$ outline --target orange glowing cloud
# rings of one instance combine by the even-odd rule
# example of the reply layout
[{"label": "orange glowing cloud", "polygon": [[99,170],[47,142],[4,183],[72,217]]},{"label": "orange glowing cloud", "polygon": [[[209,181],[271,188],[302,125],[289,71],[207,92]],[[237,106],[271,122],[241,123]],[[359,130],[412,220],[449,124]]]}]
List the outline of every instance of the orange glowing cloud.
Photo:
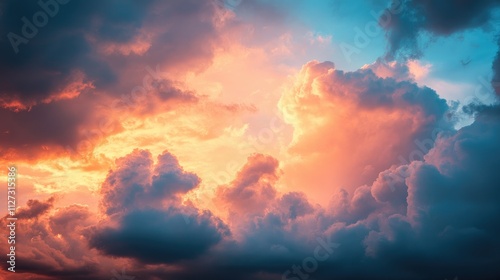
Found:
[{"label": "orange glowing cloud", "polygon": [[427,88],[421,88],[410,82],[399,82],[392,78],[381,78],[375,75],[371,69],[363,69],[353,72],[345,72],[336,70],[332,62],[321,63],[315,61],[307,63],[298,75],[295,82],[283,95],[280,101],[280,107],[284,114],[286,121],[294,127],[293,140],[289,148],[287,161],[284,165],[284,184],[291,189],[307,189],[309,194],[317,201],[327,202],[332,193],[341,188],[351,189],[355,186],[369,183],[382,171],[394,164],[400,164],[400,158],[407,157],[414,145],[414,139],[428,135],[431,128],[443,121],[443,116],[447,108],[445,101],[439,99],[435,92]]}]

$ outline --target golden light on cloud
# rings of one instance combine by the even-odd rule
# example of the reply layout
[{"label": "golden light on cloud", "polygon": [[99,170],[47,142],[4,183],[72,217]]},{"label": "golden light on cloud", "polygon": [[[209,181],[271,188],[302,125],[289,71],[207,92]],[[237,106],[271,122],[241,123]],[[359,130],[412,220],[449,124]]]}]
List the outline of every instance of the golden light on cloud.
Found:
[{"label": "golden light on cloud", "polygon": [[[0,243],[7,269],[0,270],[0,279],[66,280],[109,279],[216,279],[221,280],[244,279],[443,279],[456,272],[463,279],[497,279],[499,258],[497,245],[499,208],[500,112],[494,84],[500,72],[496,40],[492,40],[491,20],[500,6],[496,1],[477,1],[463,7],[450,2],[446,7],[410,0],[390,5],[321,1],[182,0],[161,1],[5,1],[0,4],[0,31],[6,32],[0,43],[0,160],[4,173],[4,198],[0,202],[4,224]],[[467,126],[458,122],[466,118],[471,119]],[[453,56],[448,53],[448,46],[454,46]]]}]

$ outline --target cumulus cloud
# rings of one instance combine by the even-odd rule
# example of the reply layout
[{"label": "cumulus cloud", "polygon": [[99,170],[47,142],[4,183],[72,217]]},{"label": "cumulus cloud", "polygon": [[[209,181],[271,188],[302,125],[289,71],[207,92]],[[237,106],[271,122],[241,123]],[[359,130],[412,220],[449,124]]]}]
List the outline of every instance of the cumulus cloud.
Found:
[{"label": "cumulus cloud", "polygon": [[[383,268],[375,274],[375,279],[381,278],[380,274],[385,268],[392,275],[412,279],[416,279],[431,275],[444,278],[450,275],[460,275],[460,278],[469,279],[481,278],[494,280],[496,273],[492,260],[498,260],[500,256],[495,251],[499,244],[494,238],[498,233],[498,228],[493,220],[500,210],[496,202],[500,197],[497,186],[498,178],[494,168],[498,163],[498,148],[496,144],[500,133],[498,107],[483,108],[474,124],[463,128],[453,135],[443,136],[436,141],[436,146],[428,153],[423,161],[415,161],[408,165],[397,168],[405,168],[403,173],[395,168],[382,172],[370,188],[373,196],[378,202],[367,219],[355,219],[358,228],[363,228],[364,234],[358,241],[363,243],[365,253],[363,258],[368,257],[366,266],[370,268],[370,262]],[[358,229],[343,227],[332,231],[332,236],[340,243],[344,240],[353,242],[353,238],[342,239],[341,232],[348,230],[354,236]],[[395,185],[384,178],[400,178]],[[351,207],[355,205],[354,201],[344,206]],[[394,191],[390,192],[391,186],[398,185]],[[400,211],[405,203],[406,213]],[[362,272],[358,272],[359,277],[367,276]],[[391,209],[386,207],[388,203],[393,204]],[[357,189],[366,190],[366,185]],[[390,172],[400,176],[390,176]],[[354,275],[346,270],[346,275]]]},{"label": "cumulus cloud", "polygon": [[[100,52],[103,45],[110,49],[119,49],[110,46],[134,44],[143,37],[147,46],[145,51],[129,54],[133,57],[126,62],[137,62],[141,59],[142,63],[133,65],[149,65],[153,67],[158,64],[159,52],[162,51],[161,59],[173,65],[210,57],[216,32],[214,17],[217,8],[213,2],[177,1],[166,3],[155,1],[149,1],[139,4],[132,1],[128,1],[118,4],[114,2],[100,3],[91,3],[84,1],[69,1],[65,5],[54,1],[41,1],[49,4],[51,9],[56,10],[46,25],[38,28],[32,25],[42,36],[35,36],[26,43],[17,46],[17,54],[13,55],[13,47],[7,39],[1,44],[3,63],[0,70],[5,78],[0,86],[1,98],[16,98],[19,102],[28,106],[42,101],[51,95],[64,88],[73,81],[72,74],[77,72],[84,76],[83,83],[89,83],[98,89],[103,89],[120,82],[118,75],[121,71],[117,63],[125,63],[124,59],[127,55],[119,51]],[[23,16],[30,22],[36,21],[33,17],[39,11],[43,11],[37,0],[20,5],[15,1],[6,1],[1,4],[4,16],[0,25],[3,35],[11,32],[23,37],[30,29],[23,29]],[[183,22],[192,28],[182,28],[182,35],[176,27],[160,30],[156,27],[162,24],[182,25]],[[201,40],[206,44],[198,44]]]},{"label": "cumulus cloud", "polygon": [[207,211],[186,222],[186,213],[174,208],[164,210],[137,210],[124,215],[118,228],[105,227],[98,230],[90,241],[90,246],[98,249],[110,256],[133,258],[145,263],[172,263],[179,260],[195,258],[205,252],[214,245],[220,242],[223,237],[222,231],[228,231],[221,221],[215,218]]},{"label": "cumulus cloud", "polygon": [[[35,107],[28,111],[15,112],[8,109],[4,109],[0,108],[0,117],[5,120],[0,125],[2,136],[0,140],[0,153],[5,159],[24,158],[33,159],[44,153],[48,153],[47,148],[50,148],[50,152],[55,155],[63,153],[68,145],[72,147],[76,147],[80,140],[84,138],[79,133],[79,126],[83,123],[91,122],[94,118],[86,113],[89,105],[88,100],[79,100],[79,102],[73,102],[69,100],[63,100],[56,103],[44,104]],[[114,131],[113,124],[110,124],[110,131]]]},{"label": "cumulus cloud", "polygon": [[[414,83],[376,75],[370,67],[354,72],[343,72],[335,69],[333,64],[312,62],[305,66],[292,91],[283,97],[281,106],[296,129],[291,153],[298,153],[308,165],[318,158],[308,159],[310,146],[302,143],[315,143],[316,155],[327,152],[319,166],[344,158],[341,144],[359,141],[359,147],[370,147],[367,141],[383,133],[383,137],[360,155],[360,163],[343,162],[336,167],[347,164],[354,170],[373,173],[372,180],[368,175],[358,186],[354,180],[349,188],[341,189],[331,183],[333,197],[326,208],[312,203],[303,192],[278,192],[276,185],[289,175],[274,157],[258,154],[251,155],[230,183],[219,187],[214,202],[228,215],[219,217],[209,211],[183,204],[183,196],[197,188],[201,181],[197,175],[183,169],[174,155],[166,151],[154,159],[149,151],[137,150],[117,160],[104,181],[100,190],[102,218],[98,218],[84,206],[72,205],[50,212],[53,201],[32,201],[18,213],[30,222],[20,229],[20,238],[31,240],[32,249],[23,248],[33,258],[26,266],[25,273],[35,273],[69,279],[78,274],[81,279],[102,277],[110,267],[125,264],[128,260],[153,265],[154,269],[130,269],[136,275],[181,279],[194,279],[200,272],[221,279],[274,279],[313,254],[321,242],[341,245],[331,250],[313,277],[340,277],[384,279],[420,279],[430,275],[444,278],[459,274],[465,279],[477,277],[472,271],[482,268],[481,276],[493,279],[496,271],[490,260],[498,260],[498,243],[494,238],[499,232],[494,219],[500,210],[495,202],[499,199],[497,189],[498,143],[500,132],[498,107],[475,107],[476,122],[455,132],[449,128],[445,115],[448,108],[432,89],[418,87]],[[387,146],[396,151],[387,154],[393,158],[379,165],[372,165],[384,153]],[[425,156],[413,157],[412,152],[421,145],[426,145]],[[330,139],[323,139],[331,125],[338,134]],[[309,176],[307,187],[321,185]],[[435,135],[435,128],[441,128],[448,132]],[[338,146],[336,153],[327,153],[334,144]],[[405,162],[399,162],[399,155],[407,156]],[[95,269],[97,263],[104,263],[103,269]],[[175,271],[168,269],[168,265],[176,265]],[[392,132],[396,127],[399,133],[396,137]],[[434,139],[431,144],[420,139]]]},{"label": "cumulus cloud", "polygon": [[[451,130],[451,124],[446,115],[448,108],[445,100],[439,98],[435,91],[426,87],[420,87],[401,76],[393,77],[392,72],[402,72],[401,75],[409,75],[407,66],[397,64],[391,65],[384,64],[380,61],[353,72],[346,72],[335,69],[334,63],[328,62],[321,63],[313,61],[305,65],[297,76],[295,84],[285,91],[280,101],[280,107],[284,113],[285,120],[294,127],[293,138],[289,151],[291,158],[284,168],[288,184],[302,187],[307,185],[312,195],[321,196],[324,202],[324,193],[342,187],[349,189],[360,184],[368,184],[376,178],[378,173],[388,168],[392,165],[406,163],[409,154],[416,148],[415,140],[431,138],[434,129]],[[390,72],[381,74],[384,69]]]},{"label": "cumulus cloud", "polygon": [[[118,257],[126,258],[148,264],[164,264],[195,259],[231,235],[228,226],[208,210],[200,210],[191,205],[182,205],[182,195],[197,187],[200,181],[195,174],[183,171],[175,156],[167,152],[159,155],[155,165],[150,152],[142,150],[136,150],[129,155],[116,161],[116,168],[110,171],[101,188],[101,208],[104,215],[91,212],[86,206],[74,204],[48,212],[53,207],[54,197],[45,201],[31,200],[17,212],[19,218],[24,220],[17,229],[18,251],[31,260],[23,262],[21,274],[28,278],[38,274],[61,279],[94,279],[109,278],[111,268],[128,265],[126,261],[112,259]],[[142,226],[136,227],[139,222]]]},{"label": "cumulus cloud", "polygon": [[[46,201],[30,200],[26,207],[22,207],[16,215],[18,219],[16,223],[16,243],[10,244],[2,240],[2,247],[15,246],[17,261],[15,279],[87,279],[100,273],[99,264],[99,257],[89,251],[87,246],[83,241],[89,226],[96,223],[96,219],[86,206],[78,205],[72,205],[50,211],[54,203],[54,197]],[[21,266],[20,258],[24,259]],[[103,259],[103,263],[108,262]]]},{"label": "cumulus cloud", "polygon": [[404,81],[411,80],[412,76],[410,70],[408,66],[402,63],[396,61],[386,62],[379,58],[374,63],[365,65],[360,69],[371,69],[375,75],[381,78],[392,78],[399,82],[400,81]]}]

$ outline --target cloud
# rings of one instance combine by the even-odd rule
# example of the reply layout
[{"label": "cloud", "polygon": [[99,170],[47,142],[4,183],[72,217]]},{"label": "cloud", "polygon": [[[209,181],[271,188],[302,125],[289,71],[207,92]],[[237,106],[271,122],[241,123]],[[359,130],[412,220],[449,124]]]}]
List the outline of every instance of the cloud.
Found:
[{"label": "cloud", "polygon": [[27,208],[21,208],[17,211],[16,216],[17,218],[22,219],[30,219],[35,218],[48,212],[53,206],[55,198],[51,197],[45,202],[41,202],[37,200],[31,200],[33,199],[28,200],[27,204]]},{"label": "cloud", "polygon": [[[90,246],[110,256],[130,257],[145,263],[170,263],[181,260],[194,258],[200,255],[221,241],[223,237],[229,234],[229,230],[223,222],[209,211],[200,212],[194,207],[181,205],[181,199],[179,195],[184,194],[198,186],[200,180],[195,174],[186,172],[180,167],[176,158],[168,152],[159,155],[157,163],[153,165],[151,153],[143,150],[136,150],[130,154],[116,161],[117,168],[109,173],[101,189],[103,210],[109,217],[93,230],[89,242]],[[113,228],[104,224],[117,224]]]},{"label": "cloud", "polygon": [[139,5],[132,1],[121,2],[91,3],[76,0],[63,4],[53,0],[27,2],[22,5],[15,1],[3,1],[0,7],[4,15],[0,21],[0,30],[2,34],[14,33],[23,37],[23,30],[29,33],[29,27],[23,28],[25,18],[33,24],[35,14],[47,13],[38,2],[48,3],[51,13],[46,24],[40,27],[32,27],[38,31],[26,44],[19,44],[17,54],[8,39],[0,43],[0,58],[3,62],[0,69],[3,78],[0,84],[0,116],[8,121],[1,124],[0,154],[9,158],[38,158],[43,156],[66,155],[72,151],[85,154],[109,135],[123,131],[123,123],[130,117],[143,118],[159,111],[172,111],[186,104],[196,103],[199,96],[176,81],[188,72],[201,70],[210,65],[216,48],[222,42],[221,33],[233,23],[229,20],[222,21],[223,9],[213,1],[172,1],[167,3],[159,1],[147,1]]},{"label": "cloud", "polygon": [[[209,212],[181,204],[180,196],[197,187],[196,175],[183,170],[173,155],[165,151],[155,162],[148,151],[138,150],[116,161],[116,166],[108,175],[102,187],[103,210],[109,213],[98,222],[84,206],[72,205],[50,214],[42,211],[38,219],[31,219],[24,238],[35,238],[36,246],[31,249],[34,257],[25,271],[48,274],[61,279],[78,274],[83,279],[106,275],[104,271],[89,272],[97,261],[109,268],[126,259],[133,259],[153,266],[148,268],[134,267],[127,271],[130,276],[193,279],[201,274],[220,279],[274,279],[315,253],[318,235],[327,243],[341,244],[323,261],[318,263],[319,269],[312,272],[301,270],[305,274],[318,279],[329,277],[360,279],[401,279],[444,278],[459,275],[460,279],[495,279],[499,244],[496,239],[500,230],[495,222],[500,210],[497,202],[500,197],[497,186],[500,178],[497,172],[500,134],[500,108],[483,106],[475,108],[478,117],[474,123],[457,131],[439,135],[425,157],[403,165],[395,165],[381,172],[373,182],[350,190],[341,190],[327,208],[311,204],[303,193],[280,193],[275,188],[281,174],[278,161],[272,157],[256,154],[251,156],[229,185],[220,187],[221,198],[216,198],[235,211],[236,215],[226,223]],[[101,253],[88,258],[81,257],[87,249],[87,243]],[[154,182],[161,182],[162,191],[153,191]],[[176,264],[176,270],[168,269],[164,264]],[[67,268],[67,275],[62,275],[62,267]],[[33,209],[40,203],[29,202]],[[52,255],[39,252],[43,248]],[[120,203],[124,209],[115,209]],[[40,222],[43,217],[49,222]]]},{"label": "cloud", "polygon": [[105,227],[97,230],[90,240],[90,246],[99,250],[110,256],[133,258],[145,263],[171,263],[185,259],[191,259],[197,257],[222,240],[223,236],[220,231],[227,231],[219,220],[212,216],[209,212],[205,212],[186,222],[185,213],[178,209],[171,208],[167,210],[150,209],[146,210],[136,210],[126,214],[119,222],[120,226],[116,228]]},{"label": "cloud", "polygon": [[273,185],[278,178],[278,161],[272,157],[259,154],[253,154],[248,160],[244,167],[238,173],[236,177],[229,186],[225,186],[218,189],[217,196],[226,208],[237,216],[246,215],[254,215],[257,213],[262,213],[276,197],[277,193]]},{"label": "cloud", "polygon": [[493,11],[500,3],[495,0],[477,1],[473,3],[466,3],[460,0],[448,1],[402,1],[396,0],[392,4],[402,3],[401,12],[396,14],[392,14],[390,20],[386,20],[383,14],[380,19],[387,32],[387,38],[389,46],[386,57],[391,59],[399,55],[411,58],[418,58],[422,53],[418,45],[418,39],[422,32],[428,32],[432,35],[442,36],[446,36],[456,32],[472,28],[484,27],[492,17]]},{"label": "cloud", "polygon": [[[448,266],[459,263],[464,266],[463,270],[475,265],[476,261],[490,259],[498,259],[499,255],[489,248],[499,246],[492,236],[497,236],[499,229],[492,219],[500,210],[495,202],[500,196],[496,183],[500,179],[494,170],[498,160],[493,155],[498,153],[498,147],[495,143],[499,140],[500,134],[498,107],[490,107],[481,112],[472,125],[464,128],[450,138],[440,141],[426,158],[426,164],[417,167],[409,181],[409,214],[414,215],[412,219],[421,223],[423,229],[445,241],[441,246],[437,245],[438,240],[428,241],[442,249],[442,251],[450,254]],[[494,273],[493,267],[485,264],[483,275],[493,277]],[[462,252],[461,257],[454,257],[453,253]]]},{"label": "cloud", "polygon": [[283,178],[291,189],[300,189],[307,185],[310,195],[324,202],[328,198],[325,193],[331,194],[333,190],[343,187],[352,190],[353,187],[371,183],[379,173],[392,165],[405,163],[413,150],[417,149],[415,141],[430,138],[436,129],[451,130],[451,123],[446,116],[448,108],[445,100],[439,98],[435,91],[426,87],[419,87],[414,83],[403,78],[410,75],[407,66],[395,63],[385,64],[380,61],[353,72],[346,72],[335,69],[334,63],[313,61],[306,64],[296,78],[295,82],[287,88],[280,101],[279,105],[284,114],[285,120],[294,127],[293,140],[288,150],[290,156],[283,168],[285,174]]}]

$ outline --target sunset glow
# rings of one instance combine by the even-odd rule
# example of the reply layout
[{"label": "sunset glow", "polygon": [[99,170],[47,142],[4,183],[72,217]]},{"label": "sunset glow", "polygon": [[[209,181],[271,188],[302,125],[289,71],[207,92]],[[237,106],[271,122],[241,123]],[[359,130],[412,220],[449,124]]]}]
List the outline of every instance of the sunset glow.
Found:
[{"label": "sunset glow", "polygon": [[0,279],[129,279],[305,280],[315,279],[500,279],[500,229],[497,222],[500,215],[500,86],[500,2],[495,0],[475,1],[422,1],[412,0],[362,1],[332,0],[290,1],[268,0],[192,0],[110,1],[58,0],[23,1],[7,0],[0,2],[0,160],[5,187],[0,204],[4,224],[0,241],[4,264]]}]

